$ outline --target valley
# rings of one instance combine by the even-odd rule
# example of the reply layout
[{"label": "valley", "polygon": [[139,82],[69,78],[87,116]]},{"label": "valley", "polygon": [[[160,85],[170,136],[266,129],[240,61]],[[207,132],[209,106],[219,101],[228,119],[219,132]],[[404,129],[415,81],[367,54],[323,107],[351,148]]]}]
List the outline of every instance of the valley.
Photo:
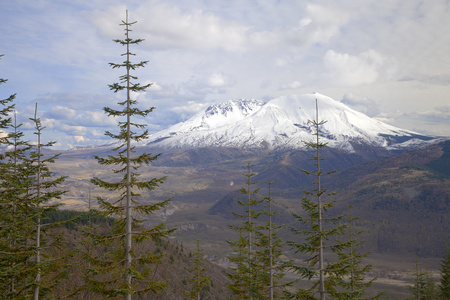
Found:
[{"label": "valley", "polygon": [[[325,177],[324,184],[328,190],[337,192],[333,214],[347,214],[349,200],[353,203],[352,215],[360,217],[356,224],[358,229],[365,229],[360,238],[366,241],[364,250],[373,252],[366,261],[374,265],[371,275],[380,278],[374,286],[375,290],[384,289],[399,299],[408,293],[408,284],[416,262],[436,276],[445,245],[450,239],[450,177],[440,171],[448,161],[450,141],[399,153],[389,153],[380,149],[366,149],[366,153],[376,153],[373,157],[363,154],[355,155],[326,148],[322,166],[325,171],[340,169],[335,173]],[[201,240],[202,245],[210,260],[225,267],[228,263],[226,257],[230,251],[226,241],[236,238],[228,225],[237,223],[232,213],[242,209],[237,204],[240,194],[236,191],[245,185],[244,173],[247,162],[251,162],[260,188],[259,194],[263,196],[267,193],[268,169],[270,164],[273,195],[278,213],[274,221],[285,225],[279,234],[285,241],[297,239],[288,228],[297,226],[291,216],[292,212],[301,213],[299,202],[304,190],[310,188],[311,180],[303,175],[299,169],[311,168],[310,153],[296,150],[279,152],[248,150],[205,148],[204,149],[167,151],[159,157],[157,163],[142,174],[144,178],[167,176],[166,182],[150,194],[143,193],[140,201],[147,202],[172,198],[171,204],[147,222],[152,223],[164,221],[169,228],[177,228],[173,238],[192,250],[197,239]],[[108,150],[89,150],[64,151],[53,169],[60,175],[70,175],[61,188],[67,191],[62,200],[65,209],[87,210],[89,193],[94,207],[96,197],[113,197],[102,190],[96,189],[88,180],[93,176],[109,179],[112,175],[109,170],[98,165],[92,155],[105,155]],[[162,149],[137,148],[137,151],[148,151],[159,154]],[[286,256],[300,258],[286,248]]]},{"label": "valley", "polygon": [[[154,203],[170,198],[170,204],[143,221],[150,227],[163,221],[168,228],[177,228],[170,238],[193,250],[198,239],[211,262],[227,268],[230,264],[227,258],[232,251],[227,241],[237,240],[237,233],[230,230],[230,225],[236,225],[240,222],[232,213],[245,214],[245,208],[237,203],[245,200],[239,190],[245,186],[246,165],[250,162],[260,199],[268,195],[268,181],[272,182],[271,193],[277,213],[273,218],[274,223],[281,225],[279,236],[285,241],[299,241],[300,237],[294,234],[292,229],[306,229],[292,216],[305,214],[300,204],[305,191],[313,191],[316,177],[306,176],[302,170],[315,170],[315,162],[310,159],[317,154],[306,146],[314,131],[309,120],[315,119],[314,99],[318,99],[320,107],[318,118],[326,120],[320,129],[321,142],[328,145],[320,151],[323,188],[334,195],[322,196],[325,202],[331,200],[336,202],[326,215],[331,218],[350,214],[358,218],[352,225],[356,231],[363,230],[359,237],[364,242],[360,251],[372,253],[365,260],[373,266],[367,278],[378,278],[370,293],[385,291],[388,299],[404,299],[409,293],[408,286],[416,267],[429,272],[437,279],[440,259],[450,239],[450,142],[448,138],[427,136],[394,127],[368,117],[319,93],[282,97],[266,102],[251,100],[233,100],[208,107],[190,119],[154,134],[134,145],[135,154],[150,153],[159,157],[153,164],[139,170],[141,180],[165,177],[165,182],[150,192],[144,190],[137,200],[142,204]],[[117,182],[123,175],[97,164],[94,156],[105,157],[112,154],[115,144],[63,151],[53,169],[57,176],[68,176],[60,188],[67,191],[62,197],[63,209],[86,211],[89,206],[96,207],[96,197],[114,200],[119,195],[92,185],[89,180],[94,177]],[[301,264],[304,258],[285,245],[283,252],[285,260],[293,259]],[[266,222],[264,215],[259,221]]]}]

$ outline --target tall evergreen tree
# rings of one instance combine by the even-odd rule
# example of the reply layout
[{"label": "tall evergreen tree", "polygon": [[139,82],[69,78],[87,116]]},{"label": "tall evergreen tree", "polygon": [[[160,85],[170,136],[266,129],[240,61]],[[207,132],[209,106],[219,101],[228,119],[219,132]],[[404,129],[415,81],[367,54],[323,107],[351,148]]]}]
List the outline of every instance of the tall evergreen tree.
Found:
[{"label": "tall evergreen tree", "polygon": [[[0,101],[0,143],[4,152],[0,154],[0,228],[0,281],[1,297],[5,299],[21,298],[32,290],[31,285],[35,267],[30,262],[35,253],[35,249],[30,241],[34,238],[34,231],[35,225],[33,217],[35,216],[33,201],[28,192],[33,182],[35,173],[25,153],[32,147],[29,143],[22,140],[24,134],[18,129],[22,124],[17,125],[16,115],[14,112],[14,124],[11,117],[15,106],[14,101],[16,93]],[[0,78],[0,85],[8,81]],[[8,129],[13,131],[7,133]]]},{"label": "tall evergreen tree", "polygon": [[[60,197],[62,192],[56,190],[57,185],[63,181],[65,177],[53,178],[48,166],[58,156],[42,157],[41,149],[44,145],[38,140],[37,145],[33,146],[28,142],[22,140],[23,134],[19,129],[21,124],[17,125],[15,117],[12,132],[8,134],[6,141],[9,150],[5,154],[1,166],[0,200],[2,207],[0,234],[1,246],[0,261],[1,267],[0,278],[2,279],[0,285],[5,285],[3,296],[7,299],[28,298],[32,295],[35,300],[41,297],[51,297],[53,289],[63,274],[61,262],[68,256],[56,254],[61,246],[61,236],[50,236],[50,230],[57,224],[46,224],[43,229],[41,220],[46,218],[47,214],[56,209],[58,205],[50,205],[49,201]],[[39,119],[35,117],[34,121],[39,135],[42,128]]]},{"label": "tall evergreen tree", "polygon": [[[315,150],[315,155],[312,159],[315,163],[314,171],[302,170],[306,175],[316,176],[315,187],[312,191],[304,191],[305,196],[302,199],[301,206],[307,215],[294,214],[295,219],[309,228],[305,229],[293,229],[294,232],[301,235],[306,239],[300,243],[292,241],[288,242],[297,252],[308,256],[305,260],[306,266],[293,265],[292,268],[303,279],[311,281],[313,277],[318,277],[319,281],[313,281],[310,288],[300,288],[294,293],[286,292],[288,298],[305,299],[319,299],[324,300],[327,295],[336,295],[338,283],[337,279],[345,275],[348,266],[342,261],[333,262],[329,258],[325,266],[325,248],[336,252],[349,245],[338,241],[334,242],[338,237],[343,235],[345,226],[340,223],[342,216],[338,217],[326,217],[325,213],[334,206],[335,200],[327,201],[326,197],[335,193],[328,193],[321,183],[322,176],[333,173],[335,171],[325,172],[321,167],[321,163],[320,150],[328,145],[320,141],[320,127],[327,121],[319,121],[318,112],[318,105],[316,99],[316,119],[311,121],[315,130],[314,134],[315,140],[311,142],[304,143]],[[310,197],[316,198],[314,202]]]},{"label": "tall evergreen tree", "polygon": [[[125,40],[118,39],[113,41],[126,47],[126,51],[121,55],[125,57],[124,63],[109,63],[113,69],[124,68],[127,72],[119,77],[120,82],[109,85],[110,89],[116,93],[122,91],[126,91],[126,100],[117,104],[122,108],[116,109],[105,107],[104,111],[109,116],[119,118],[119,133],[113,133],[106,130],[106,135],[117,140],[119,145],[114,149],[115,155],[110,155],[106,158],[96,157],[99,164],[117,166],[113,170],[113,174],[124,174],[114,182],[106,181],[96,177],[90,180],[96,185],[119,195],[116,201],[98,197],[99,211],[102,216],[115,218],[111,233],[106,235],[95,234],[84,232],[101,247],[106,247],[107,252],[97,257],[85,255],[92,267],[89,270],[85,277],[88,289],[95,293],[109,298],[124,297],[129,300],[134,294],[141,295],[154,294],[162,291],[167,287],[167,282],[153,281],[148,276],[151,270],[151,264],[158,262],[161,256],[151,253],[140,253],[133,245],[137,243],[142,243],[151,239],[158,239],[169,235],[172,230],[166,230],[164,222],[152,228],[144,228],[142,224],[145,219],[168,204],[170,199],[152,204],[143,204],[139,203],[140,190],[152,190],[160,184],[164,182],[165,178],[155,178],[148,180],[139,180],[140,174],[136,172],[140,167],[149,165],[156,160],[159,155],[154,155],[147,153],[137,155],[132,142],[137,142],[148,137],[148,132],[144,125],[136,123],[132,118],[139,117],[146,117],[154,108],[142,110],[137,107],[137,101],[131,98],[132,93],[142,92],[152,84],[141,85],[135,82],[136,78],[131,72],[146,65],[147,61],[132,63],[130,59],[134,54],[130,51],[130,46],[139,44],[144,40],[130,38],[131,26],[137,22],[128,22],[128,11],[125,19],[120,25],[125,27]],[[137,134],[132,128],[143,131]]]},{"label": "tall evergreen tree", "polygon": [[340,261],[345,262],[348,266],[348,273],[345,277],[335,278],[341,288],[333,295],[338,299],[377,299],[381,296],[381,292],[372,297],[367,298],[366,294],[366,290],[372,285],[376,278],[367,281],[366,275],[372,268],[371,264],[364,265],[364,260],[371,252],[365,252],[361,253],[359,250],[362,245],[365,242],[358,239],[363,230],[355,230],[355,221],[360,218],[352,216],[352,205],[349,198],[348,209],[348,214],[346,222],[347,226],[345,230],[345,235],[347,239],[347,246],[337,251],[337,254]]},{"label": "tall evergreen tree", "polygon": [[441,276],[439,288],[439,296],[443,299],[450,299],[450,245],[447,245],[441,264],[440,272],[441,270]]},{"label": "tall evergreen tree", "polygon": [[60,223],[42,224],[48,214],[56,210],[61,204],[50,204],[50,201],[61,198],[64,192],[56,188],[65,180],[65,176],[55,177],[49,167],[49,164],[53,164],[60,155],[60,154],[44,156],[43,149],[53,146],[56,143],[52,141],[46,143],[42,143],[41,136],[45,127],[42,126],[40,118],[37,117],[37,102],[34,117],[29,119],[35,124],[35,134],[37,138],[37,142],[31,151],[29,162],[33,168],[35,174],[33,182],[28,192],[31,198],[35,213],[34,217],[35,223],[35,236],[34,240],[35,254],[34,260],[36,273],[33,284],[34,290],[33,299],[37,300],[42,296],[48,295],[64,273],[63,269],[64,267],[63,259],[67,254],[56,257],[54,250],[59,248],[63,243],[63,237],[60,235],[54,235],[50,240],[50,229],[57,227]]},{"label": "tall evergreen tree", "polygon": [[197,240],[197,246],[192,258],[194,265],[194,267],[188,270],[192,273],[192,277],[186,281],[191,284],[190,289],[185,295],[191,299],[196,299],[200,300],[204,288],[209,286],[210,282],[211,276],[206,274],[206,272],[209,268],[205,264],[206,259],[205,254],[203,250],[200,246],[199,240]]},{"label": "tall evergreen tree", "polygon": [[35,225],[34,220],[35,212],[32,199],[28,192],[34,181],[35,172],[28,159],[25,153],[31,149],[30,144],[22,140],[23,134],[19,129],[21,124],[16,125],[16,115],[14,118],[14,125],[11,125],[13,131],[9,133],[4,141],[9,150],[3,154],[3,159],[0,164],[0,202],[1,206],[0,223],[0,285],[2,292],[2,298],[6,299],[17,298],[26,294],[31,289],[28,285],[34,273],[34,268],[30,262],[34,256],[35,252],[35,247],[29,242],[35,238],[34,231]]},{"label": "tall evergreen tree", "polygon": [[263,213],[267,216],[268,220],[263,228],[266,233],[262,231],[258,233],[258,238],[261,242],[261,248],[257,253],[261,258],[266,259],[266,262],[269,273],[269,284],[266,290],[267,290],[268,298],[272,300],[276,297],[275,289],[285,286],[280,284],[280,282],[285,276],[286,262],[281,260],[283,242],[278,235],[278,230],[283,226],[277,225],[273,222],[273,216],[278,213],[274,209],[273,204],[274,200],[272,196],[271,186],[275,182],[271,181],[270,165],[269,168],[269,178],[267,183],[268,189],[268,195],[263,197],[263,198],[266,209]]},{"label": "tall evergreen tree", "polygon": [[235,296],[241,299],[267,299],[266,291],[270,283],[267,259],[257,253],[261,248],[261,232],[264,226],[255,222],[263,212],[257,210],[256,206],[263,201],[257,198],[258,189],[252,189],[252,186],[257,183],[252,181],[252,177],[256,175],[251,170],[252,166],[249,162],[247,165],[247,171],[244,175],[246,178],[246,187],[241,189],[241,193],[247,196],[246,201],[237,201],[242,206],[247,208],[244,214],[233,213],[234,215],[243,220],[242,225],[230,225],[230,228],[239,234],[239,238],[235,241],[229,243],[233,250],[234,254],[228,257],[230,261],[234,263],[236,267],[231,267],[227,275],[231,280],[228,286]]},{"label": "tall evergreen tree", "polygon": [[[11,176],[10,172],[12,163],[3,161],[3,159],[7,159],[6,153],[0,153],[0,183],[0,219],[1,217],[0,227],[0,287],[2,287],[2,297],[7,298],[6,294],[14,291],[15,277],[11,272],[10,267],[14,268],[15,264],[15,257],[11,250],[15,243],[12,239],[13,239],[11,231],[14,227],[13,217],[14,205],[10,203],[13,196],[9,188],[11,183]],[[14,111],[14,105],[13,101],[16,95],[14,94],[4,99],[0,99],[0,146],[2,151],[9,142],[8,136],[6,132],[10,127],[12,123],[10,114]],[[0,85],[6,83],[7,79],[0,78]],[[0,55],[0,59],[4,56]]]}]

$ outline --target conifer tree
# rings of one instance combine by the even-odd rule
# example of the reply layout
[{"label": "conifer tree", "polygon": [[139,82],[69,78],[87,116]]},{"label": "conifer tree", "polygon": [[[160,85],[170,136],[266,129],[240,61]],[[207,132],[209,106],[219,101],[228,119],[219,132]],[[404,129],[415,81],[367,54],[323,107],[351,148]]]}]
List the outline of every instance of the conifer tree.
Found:
[{"label": "conifer tree", "polygon": [[[94,211],[93,210],[91,204],[91,192],[89,189],[88,193],[88,197],[87,202],[88,206],[87,217],[88,219],[86,224],[80,228],[81,232],[86,233],[82,239],[80,243],[81,253],[87,258],[93,257],[93,250],[94,246],[93,239],[89,238],[89,235],[95,234],[95,231],[98,230],[98,226],[95,226],[92,221]],[[83,299],[92,300],[92,295],[90,290],[81,286],[79,286],[77,291],[73,292],[79,297]],[[88,259],[80,261],[80,267],[86,270],[88,270],[92,267]]]},{"label": "conifer tree", "polygon": [[2,279],[0,285],[5,285],[3,296],[7,299],[26,298],[33,296],[34,300],[40,297],[50,297],[54,286],[58,283],[63,274],[64,260],[69,255],[56,253],[62,244],[60,235],[50,236],[50,230],[58,224],[46,224],[43,229],[41,220],[45,219],[48,213],[55,210],[58,205],[51,205],[47,202],[53,199],[58,199],[62,192],[55,189],[64,179],[65,177],[53,178],[48,166],[59,155],[42,158],[41,149],[44,145],[40,142],[40,131],[43,129],[38,118],[31,119],[35,122],[39,138],[36,146],[32,146],[29,142],[23,140],[23,134],[19,129],[21,124],[17,125],[15,115],[12,130],[5,140],[9,150],[4,154],[0,174],[1,183],[0,198],[2,208],[0,234],[1,246],[0,261],[1,267],[0,278]]},{"label": "conifer tree", "polygon": [[[328,145],[320,141],[320,127],[327,121],[319,121],[318,112],[318,105],[316,99],[316,119],[311,121],[315,130],[314,134],[315,140],[310,142],[304,143],[315,150],[315,155],[312,159],[315,163],[314,171],[302,170],[306,175],[316,176],[316,181],[312,183],[316,187],[311,191],[304,191],[305,196],[302,199],[301,205],[306,215],[294,214],[295,219],[302,224],[307,226],[307,229],[293,229],[294,233],[304,236],[305,241],[300,243],[292,241],[288,242],[297,252],[308,256],[305,260],[306,266],[293,265],[292,268],[301,278],[311,281],[313,277],[318,277],[320,280],[312,282],[310,288],[300,288],[294,293],[286,292],[287,298],[306,299],[325,299],[327,294],[332,295],[336,293],[336,288],[338,285],[337,279],[345,275],[348,266],[342,261],[333,262],[328,258],[325,266],[325,257],[324,250],[327,249],[336,252],[344,248],[349,243],[335,242],[332,240],[343,235],[345,226],[339,223],[343,217],[328,217],[324,214],[334,206],[335,201],[331,200],[327,202],[325,197],[334,195],[334,193],[328,193],[321,183],[322,176],[333,173],[335,171],[325,172],[321,167],[321,163],[320,150]],[[315,201],[309,198],[314,197]]]},{"label": "conifer tree", "polygon": [[[0,145],[4,142],[5,138],[6,137],[2,137],[1,133],[11,125],[11,119],[10,114],[13,112],[15,105],[13,102],[17,94],[13,94],[4,99],[0,99],[0,103],[1,107],[0,112]],[[0,78],[0,85],[7,82],[7,79]],[[4,54],[0,55],[0,59],[5,55],[2,55]]]},{"label": "conifer tree", "polygon": [[439,296],[443,299],[450,299],[450,245],[447,245],[441,264],[440,272],[441,270],[441,276],[439,288]]},{"label": "conifer tree", "polygon": [[[17,125],[16,115],[14,112],[14,124],[11,117],[15,106],[13,103],[16,93],[0,101],[1,108],[0,112],[0,144],[4,152],[0,154],[0,261],[0,295],[2,299],[9,299],[22,297],[31,290],[29,283],[33,273],[33,267],[28,263],[36,250],[28,242],[34,235],[33,209],[31,198],[28,194],[28,190],[31,186],[34,173],[33,169],[26,157],[26,151],[30,149],[30,144],[22,140],[24,134],[18,129],[22,124]],[[0,85],[8,80],[0,78]],[[10,133],[6,132],[12,129]]]},{"label": "conifer tree", "polygon": [[[13,229],[11,219],[13,216],[10,203],[11,197],[8,187],[10,184],[10,175],[9,173],[11,164],[1,161],[0,164],[0,210],[1,208],[0,215],[1,219],[0,226],[0,282],[3,291],[2,296],[6,298],[5,294],[10,292],[15,289],[14,284],[15,279],[8,269],[10,267],[14,267],[15,262],[10,260],[14,257],[11,250],[11,248],[15,242],[11,240],[11,234],[10,230]],[[10,115],[14,109],[13,101],[15,97],[15,93],[4,99],[0,99],[0,103],[1,107],[0,112],[0,146],[4,146],[8,144],[9,141],[5,131],[10,127],[12,123]],[[0,85],[7,82],[7,79],[0,78]],[[0,159],[6,159],[5,153],[0,153]],[[0,59],[4,56],[0,55]]]},{"label": "conifer tree", "polygon": [[[7,299],[27,298],[34,294],[34,299],[50,294],[51,287],[58,283],[58,279],[62,274],[56,269],[60,264],[56,260],[54,253],[51,253],[52,246],[60,245],[60,237],[54,237],[51,244],[44,239],[48,231],[53,226],[48,226],[41,232],[41,221],[49,211],[55,210],[57,206],[47,204],[52,199],[59,198],[62,192],[54,190],[56,186],[64,180],[64,178],[50,179],[52,175],[48,168],[47,164],[53,162],[58,155],[43,159],[40,149],[45,146],[51,146],[52,144],[40,144],[40,131],[44,128],[40,126],[40,121],[36,116],[32,120],[36,126],[38,138],[37,145],[33,148],[30,142],[23,140],[23,133],[20,129],[21,124],[17,125],[17,120],[15,112],[13,124],[11,116],[15,105],[11,102],[15,99],[16,93],[7,98],[0,100],[0,130],[1,134],[0,145],[7,146],[4,153],[0,154],[0,220],[0,277],[1,297]],[[5,83],[7,79],[0,79],[0,84]],[[8,129],[13,130],[5,135]],[[45,257],[48,253],[52,258]],[[39,277],[45,274],[43,280]],[[47,250],[43,254],[41,250]]]},{"label": "conifer tree", "polygon": [[413,284],[409,288],[412,295],[409,299],[418,300],[432,300],[436,299],[436,287],[432,277],[431,277],[430,273],[426,271],[422,271],[419,266],[419,263],[416,263],[416,270],[413,274]]},{"label": "conifer tree", "polygon": [[371,264],[364,265],[364,260],[371,252],[366,252],[362,253],[358,251],[364,242],[358,239],[358,238],[363,231],[361,230],[356,231],[354,222],[360,218],[352,216],[352,205],[349,198],[348,209],[348,214],[346,222],[347,226],[345,230],[345,235],[347,238],[347,246],[337,251],[337,254],[340,261],[345,262],[348,266],[348,273],[346,277],[335,278],[342,289],[337,290],[333,296],[339,299],[378,299],[381,295],[381,293],[369,298],[367,298],[365,294],[367,289],[372,285],[376,278],[367,281],[366,275],[372,268]]},{"label": "conifer tree", "polygon": [[106,130],[106,135],[118,141],[118,146],[113,149],[116,154],[105,158],[95,157],[100,165],[113,166],[113,173],[118,175],[117,181],[106,181],[96,177],[91,179],[92,183],[111,192],[111,198],[118,197],[114,200],[97,197],[99,208],[98,213],[103,216],[115,218],[110,233],[105,235],[85,232],[86,236],[94,240],[98,247],[105,247],[107,251],[99,256],[90,256],[85,252],[85,257],[92,266],[85,276],[86,288],[95,294],[110,298],[123,297],[130,300],[134,294],[141,295],[155,294],[164,290],[167,286],[167,282],[157,281],[152,281],[149,275],[151,271],[151,265],[160,260],[161,256],[151,253],[140,253],[134,245],[170,235],[171,230],[166,230],[163,222],[151,228],[144,228],[143,221],[155,212],[168,204],[170,199],[152,204],[145,204],[139,203],[140,190],[152,190],[160,184],[164,182],[165,178],[155,178],[148,180],[140,180],[138,171],[140,167],[149,165],[156,160],[159,155],[154,155],[147,153],[137,155],[132,142],[137,142],[148,137],[148,130],[144,129],[145,125],[135,123],[134,117],[146,117],[154,108],[142,110],[137,107],[137,100],[131,98],[132,93],[142,92],[152,84],[141,85],[135,82],[138,78],[130,73],[134,70],[145,66],[147,61],[132,63],[130,59],[134,54],[130,51],[130,46],[139,44],[144,40],[130,38],[131,26],[137,22],[128,22],[128,11],[125,20],[120,24],[125,29],[125,40],[118,39],[113,41],[127,48],[122,55],[126,60],[122,63],[110,63],[111,68],[126,69],[126,74],[119,76],[120,82],[108,85],[113,92],[125,91],[125,100],[118,103],[119,109],[105,107],[104,111],[109,116],[119,118],[119,133],[113,133]]},{"label": "conifer tree", "polygon": [[0,285],[2,292],[2,299],[17,298],[26,294],[30,287],[28,284],[34,273],[34,267],[29,263],[34,256],[35,249],[30,242],[34,237],[34,232],[35,224],[33,218],[35,214],[34,207],[28,191],[33,183],[35,173],[26,156],[26,152],[31,148],[30,144],[22,140],[23,133],[18,130],[21,124],[16,125],[16,114],[14,114],[14,125],[11,125],[14,131],[9,133],[3,143],[10,149],[3,154],[3,159],[0,164],[0,203],[1,207],[0,222]]},{"label": "conifer tree", "polygon": [[268,299],[274,300],[276,296],[275,288],[285,286],[280,284],[280,280],[286,275],[285,271],[286,263],[281,260],[283,242],[278,236],[278,231],[282,226],[273,224],[273,216],[278,213],[273,208],[273,201],[271,189],[273,182],[270,176],[270,165],[269,167],[268,192],[267,196],[263,197],[266,209],[263,213],[268,217],[268,221],[263,228],[266,233],[262,232],[258,232],[259,237],[258,237],[261,242],[261,248],[257,253],[261,258],[265,258],[269,273],[269,284],[267,288]]},{"label": "conifer tree", "polygon": [[50,155],[45,157],[43,153],[43,147],[47,148],[52,146],[56,143],[52,141],[46,143],[42,143],[41,136],[44,129],[40,120],[37,116],[37,102],[34,117],[29,119],[35,124],[35,134],[37,138],[36,144],[31,152],[29,161],[35,173],[34,179],[28,192],[31,198],[35,213],[33,218],[35,221],[35,236],[34,240],[35,254],[34,260],[36,273],[33,284],[34,290],[33,299],[37,300],[41,297],[49,294],[65,273],[64,270],[65,265],[63,260],[73,253],[66,253],[56,256],[54,251],[61,247],[64,242],[62,235],[53,235],[50,241],[50,229],[57,227],[61,223],[43,224],[48,214],[56,210],[61,204],[50,204],[50,200],[60,199],[64,192],[56,188],[64,181],[66,177],[62,176],[54,178],[53,174],[48,165],[53,164],[60,154]]},{"label": "conifer tree", "polygon": [[196,299],[200,300],[204,288],[209,286],[211,277],[210,275],[206,275],[206,271],[210,268],[204,265],[206,260],[204,250],[200,246],[199,240],[197,240],[196,252],[194,252],[192,260],[193,259],[194,267],[188,270],[192,273],[192,277],[186,281],[191,284],[190,290],[184,294],[191,299]]},{"label": "conifer tree", "polygon": [[270,283],[268,257],[260,255],[264,241],[262,241],[264,225],[257,223],[257,219],[262,215],[263,211],[257,211],[257,206],[263,201],[257,198],[258,188],[253,190],[251,186],[257,183],[251,180],[255,173],[251,171],[252,166],[249,162],[247,165],[247,173],[243,174],[246,178],[246,188],[243,188],[239,191],[247,197],[246,201],[237,201],[242,206],[247,208],[244,214],[232,213],[243,221],[242,225],[230,225],[231,229],[239,233],[239,238],[235,241],[231,242],[227,241],[235,253],[227,258],[234,263],[236,267],[231,267],[227,275],[231,280],[228,286],[235,296],[241,299],[267,299],[267,293]]}]

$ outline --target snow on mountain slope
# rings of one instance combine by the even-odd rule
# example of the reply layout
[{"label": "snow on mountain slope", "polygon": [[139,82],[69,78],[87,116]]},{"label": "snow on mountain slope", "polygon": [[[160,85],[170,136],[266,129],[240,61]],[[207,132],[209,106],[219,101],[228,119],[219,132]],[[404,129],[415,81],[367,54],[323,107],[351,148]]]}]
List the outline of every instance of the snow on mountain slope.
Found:
[{"label": "snow on mountain slope", "polygon": [[317,98],[319,110],[319,121],[326,121],[321,130],[323,142],[328,142],[330,147],[343,149],[352,153],[353,147],[350,142],[380,147],[400,147],[419,143],[430,138],[411,131],[400,129],[369,117],[348,107],[344,104],[323,95],[315,94],[282,96],[265,103],[258,100],[231,100],[220,104],[212,105],[184,122],[176,124],[167,129],[151,135],[147,140],[143,141],[144,144],[173,148],[192,147],[212,147],[217,146],[259,148],[305,148],[304,142],[313,140],[314,128],[309,120],[314,120],[316,115],[316,106],[315,102]]}]

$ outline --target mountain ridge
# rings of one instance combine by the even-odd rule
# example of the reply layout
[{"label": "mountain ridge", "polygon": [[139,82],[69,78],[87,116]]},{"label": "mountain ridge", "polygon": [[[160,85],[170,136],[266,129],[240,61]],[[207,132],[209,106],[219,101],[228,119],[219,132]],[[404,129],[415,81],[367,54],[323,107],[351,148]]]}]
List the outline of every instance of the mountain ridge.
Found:
[{"label": "mountain ridge", "polygon": [[305,149],[304,141],[310,140],[315,130],[311,121],[316,118],[316,99],[318,104],[319,121],[325,122],[321,127],[321,133],[323,140],[332,148],[337,148],[347,152],[355,152],[353,144],[359,144],[395,150],[404,148],[409,149],[418,146],[436,142],[438,138],[395,127],[369,117],[325,95],[315,94],[289,95],[276,98],[266,102],[254,99],[236,99],[221,103],[212,105],[185,121],[153,134],[139,144],[141,146],[153,146],[165,148],[231,147],[243,148],[278,149]]}]

